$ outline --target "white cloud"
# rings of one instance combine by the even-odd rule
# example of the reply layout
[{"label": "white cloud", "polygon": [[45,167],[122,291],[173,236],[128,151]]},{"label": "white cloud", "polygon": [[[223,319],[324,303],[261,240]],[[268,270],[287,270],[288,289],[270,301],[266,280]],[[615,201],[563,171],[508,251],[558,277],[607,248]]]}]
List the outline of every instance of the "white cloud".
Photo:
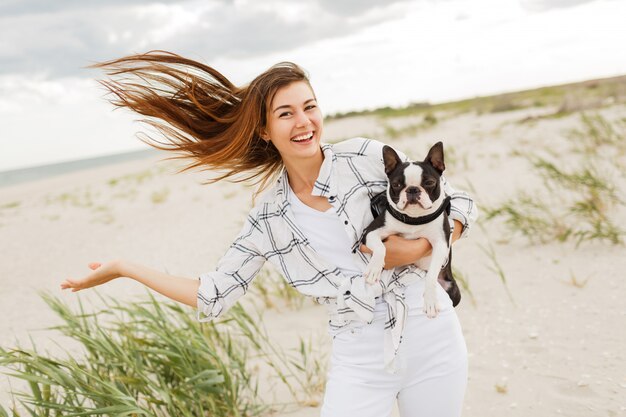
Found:
[{"label": "white cloud", "polygon": [[596,0],[520,0],[520,4],[527,10],[532,11],[543,11],[551,9],[566,8],[572,7],[591,2]]},{"label": "white cloud", "polygon": [[[377,7],[376,2],[346,2],[343,7],[351,7],[348,20],[336,14],[337,6],[333,3],[314,1],[294,2],[285,0],[251,1],[181,1],[168,3],[138,0],[127,2],[120,0],[105,2],[69,0],[47,1],[33,0],[24,2],[11,2],[0,7],[0,74],[21,73],[45,73],[51,78],[82,74],[80,69],[88,63],[151,49],[169,49],[181,54],[200,54],[210,57],[258,55],[309,44],[318,40],[342,36],[359,30],[366,25],[390,17],[383,11],[401,0],[386,2],[384,7]],[[374,8],[377,10],[376,18],[370,15],[366,21],[358,18]]]}]

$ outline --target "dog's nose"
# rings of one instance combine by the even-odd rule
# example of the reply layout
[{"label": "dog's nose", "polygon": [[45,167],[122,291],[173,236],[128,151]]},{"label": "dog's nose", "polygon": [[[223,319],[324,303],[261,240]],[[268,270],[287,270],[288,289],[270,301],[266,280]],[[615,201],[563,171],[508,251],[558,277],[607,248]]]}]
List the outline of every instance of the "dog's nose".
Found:
[{"label": "dog's nose", "polygon": [[406,191],[407,194],[418,194],[419,192],[419,188],[414,186],[411,186],[407,188]]}]

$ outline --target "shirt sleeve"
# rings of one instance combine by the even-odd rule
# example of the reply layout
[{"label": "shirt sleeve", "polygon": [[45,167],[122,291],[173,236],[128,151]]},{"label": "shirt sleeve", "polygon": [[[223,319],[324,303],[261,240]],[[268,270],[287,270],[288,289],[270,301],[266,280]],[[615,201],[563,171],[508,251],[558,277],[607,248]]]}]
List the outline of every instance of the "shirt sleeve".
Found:
[{"label": "shirt sleeve", "polygon": [[[455,190],[448,182],[444,175],[442,176],[443,182],[443,186],[445,194],[451,197],[450,218],[450,219],[459,221],[464,226],[460,238],[467,237],[471,226],[476,220],[478,217],[478,209],[473,200],[466,192]],[[453,227],[453,221],[451,221],[451,227]]]},{"label": "shirt sleeve", "polygon": [[229,309],[240,297],[246,293],[250,284],[266,260],[258,246],[262,233],[258,220],[258,213],[254,210],[248,216],[242,230],[218,263],[215,271],[204,273],[199,276],[200,284],[197,296],[197,317],[199,322],[205,322],[217,317]]}]

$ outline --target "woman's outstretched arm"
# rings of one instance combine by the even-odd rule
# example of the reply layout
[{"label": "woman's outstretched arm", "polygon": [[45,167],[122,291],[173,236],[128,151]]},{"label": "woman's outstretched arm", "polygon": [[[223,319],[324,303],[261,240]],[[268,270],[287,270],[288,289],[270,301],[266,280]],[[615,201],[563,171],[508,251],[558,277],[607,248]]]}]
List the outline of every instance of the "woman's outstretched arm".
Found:
[{"label": "woman's outstretched arm", "polygon": [[69,289],[73,292],[103,284],[117,278],[124,277],[130,278],[173,300],[197,308],[198,321],[209,321],[226,311],[246,292],[248,287],[266,260],[257,246],[266,238],[260,226],[261,222],[258,219],[258,211],[255,207],[249,214],[238,236],[219,261],[215,270],[201,274],[195,279],[174,276],[137,264],[122,260],[115,260],[103,264],[97,263],[88,264],[93,272],[81,279],[68,278],[61,283],[61,289]]},{"label": "woman's outstretched arm", "polygon": [[170,275],[154,269],[141,265],[121,260],[116,260],[102,264],[95,262],[88,265],[93,272],[83,278],[79,279],[68,278],[61,283],[61,289],[70,289],[74,292],[104,284],[114,279],[125,277],[132,279],[141,283],[155,291],[173,300],[193,307],[197,307],[197,294],[200,283],[198,279],[192,279]]}]

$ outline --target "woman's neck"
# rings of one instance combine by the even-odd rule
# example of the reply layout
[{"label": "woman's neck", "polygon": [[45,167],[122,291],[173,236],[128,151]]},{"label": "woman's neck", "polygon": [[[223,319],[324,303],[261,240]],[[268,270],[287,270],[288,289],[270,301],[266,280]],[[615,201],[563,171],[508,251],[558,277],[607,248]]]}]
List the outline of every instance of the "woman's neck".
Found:
[{"label": "woman's neck", "polygon": [[324,156],[320,148],[320,152],[313,157],[302,160],[294,161],[284,161],[288,177],[290,188],[297,194],[303,193],[310,194],[319,175]]}]

